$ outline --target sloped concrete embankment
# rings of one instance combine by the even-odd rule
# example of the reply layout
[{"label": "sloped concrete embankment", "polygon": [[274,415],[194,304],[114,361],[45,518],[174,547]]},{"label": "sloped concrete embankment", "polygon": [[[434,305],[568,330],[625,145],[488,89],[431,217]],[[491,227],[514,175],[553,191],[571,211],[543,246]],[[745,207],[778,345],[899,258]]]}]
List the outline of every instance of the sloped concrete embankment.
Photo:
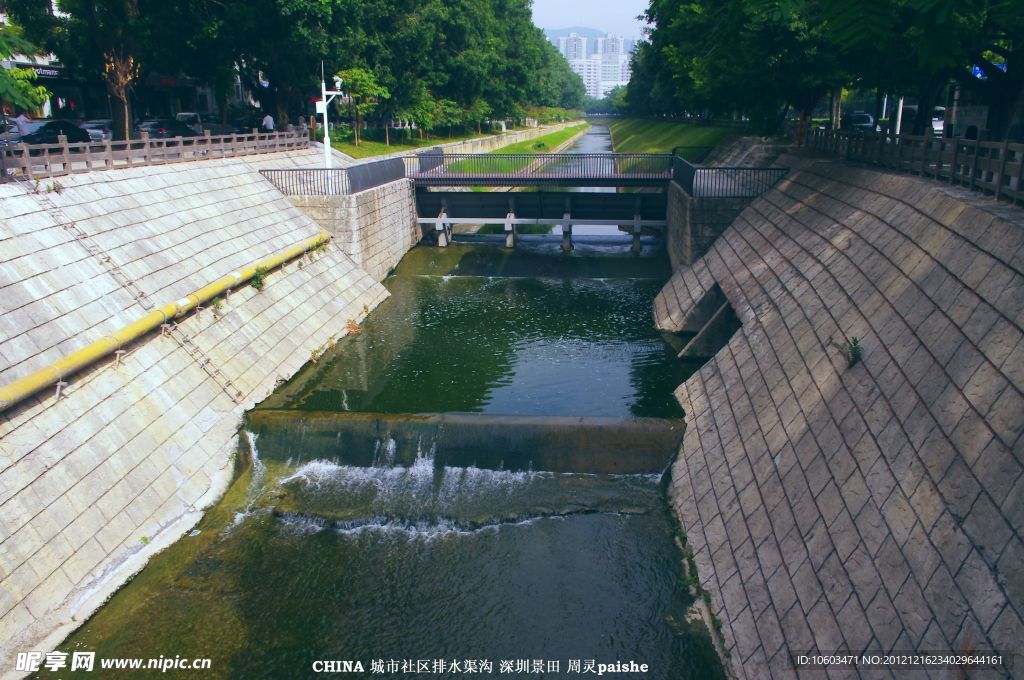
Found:
[{"label": "sloped concrete embankment", "polygon": [[[0,667],[11,672],[15,651],[49,650],[158,550],[181,536],[227,486],[240,416],[309,359],[311,352],[345,334],[348,321],[360,319],[387,296],[386,290],[336,246],[269,274],[262,292],[244,284],[216,305],[178,320],[176,329],[164,335],[155,333],[126,348],[128,353],[67,377],[59,401],[50,388],[0,413]],[[38,189],[12,183],[0,187],[0,383],[5,384],[52,364],[56,359],[101,338],[159,306],[322,231],[258,174],[258,167],[306,167],[315,164],[315,151],[75,175]]]},{"label": "sloped concrete embankment", "polygon": [[[688,421],[681,453],[673,467],[671,498],[687,532],[703,588],[709,591],[737,677],[794,677],[791,655],[814,651],[999,651],[1019,673],[1024,607],[1024,476],[1024,334],[1024,213],[955,193],[935,183],[830,164],[805,165],[770,192],[751,203],[696,264],[679,269],[655,301],[655,316],[662,329],[679,329],[698,321],[702,299],[717,283],[744,324],[724,347],[677,391]],[[851,367],[841,345],[854,336],[863,348],[862,360]]]}]

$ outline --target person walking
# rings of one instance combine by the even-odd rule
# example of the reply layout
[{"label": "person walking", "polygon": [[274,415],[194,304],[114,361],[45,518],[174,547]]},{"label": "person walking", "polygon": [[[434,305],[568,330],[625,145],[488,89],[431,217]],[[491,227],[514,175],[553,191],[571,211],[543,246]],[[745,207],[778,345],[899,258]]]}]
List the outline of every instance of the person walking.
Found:
[{"label": "person walking", "polygon": [[270,113],[268,111],[262,120],[262,124],[265,131],[269,132],[273,132],[275,129],[275,125],[274,120]]},{"label": "person walking", "polygon": [[24,135],[29,133],[29,123],[31,123],[31,118],[25,111],[21,111],[18,116],[13,120],[18,129],[19,135]]}]

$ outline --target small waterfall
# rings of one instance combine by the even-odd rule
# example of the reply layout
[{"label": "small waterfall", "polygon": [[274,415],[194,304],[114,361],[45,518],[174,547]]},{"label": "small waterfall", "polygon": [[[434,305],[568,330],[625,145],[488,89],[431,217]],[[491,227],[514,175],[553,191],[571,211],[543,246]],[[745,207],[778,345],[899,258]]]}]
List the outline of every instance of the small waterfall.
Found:
[{"label": "small waterfall", "polygon": [[[420,442],[412,465],[376,465],[368,467],[321,459],[305,462],[278,483],[285,500],[273,511],[283,526],[296,535],[307,535],[331,529],[341,536],[356,537],[372,534],[419,539],[468,534],[587,514],[636,514],[649,512],[658,498],[658,475],[605,475],[486,469],[473,466],[447,466],[438,460],[435,444]],[[377,443],[375,457],[383,463],[392,444],[386,438]]]},{"label": "small waterfall", "polygon": [[247,441],[249,448],[252,467],[252,473],[250,489],[254,490],[262,484],[266,471],[266,467],[260,457],[257,445],[257,440],[259,435],[249,430],[242,430]]}]

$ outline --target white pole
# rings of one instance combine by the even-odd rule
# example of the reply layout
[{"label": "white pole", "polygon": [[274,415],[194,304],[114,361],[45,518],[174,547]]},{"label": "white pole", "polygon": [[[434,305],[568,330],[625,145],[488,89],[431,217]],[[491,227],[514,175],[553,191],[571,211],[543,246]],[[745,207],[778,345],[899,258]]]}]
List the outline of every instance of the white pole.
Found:
[{"label": "white pole", "polygon": [[901,96],[898,101],[897,108],[897,112],[895,133],[898,135],[901,134],[901,130],[903,111],[904,98]]},{"label": "white pole", "polygon": [[325,167],[329,169],[332,168],[332,162],[331,145],[328,127],[327,102],[327,97],[325,81],[322,79],[321,84],[322,94],[321,101],[323,108],[323,118],[324,136],[323,141],[324,151]]}]

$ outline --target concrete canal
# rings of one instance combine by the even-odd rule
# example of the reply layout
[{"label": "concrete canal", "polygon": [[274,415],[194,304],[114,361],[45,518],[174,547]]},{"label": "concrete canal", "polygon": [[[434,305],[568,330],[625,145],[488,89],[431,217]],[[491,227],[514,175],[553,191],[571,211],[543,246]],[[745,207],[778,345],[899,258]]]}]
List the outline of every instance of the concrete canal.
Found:
[{"label": "concrete canal", "polygon": [[[662,249],[647,239],[641,257],[629,254],[629,238],[577,234],[574,254],[561,254],[559,234],[527,237],[514,252],[487,243],[415,248],[384,283],[392,294],[356,331],[323,351],[246,417],[236,481],[193,533],[156,557],[62,646],[62,650],[96,650],[99,657],[210,657],[209,677],[309,677],[317,660],[360,660],[368,678],[375,660],[385,663],[383,677],[458,677],[487,659],[499,677],[503,661],[544,660],[543,674],[512,670],[506,677],[559,677],[571,674],[574,662],[647,664],[647,674],[606,673],[604,677],[705,678],[723,675],[705,628],[688,620],[689,595],[662,473],[672,461],[683,435],[683,415],[671,391],[699,367],[676,359],[682,338],[654,330],[650,304],[671,271]],[[429,659],[428,672],[403,673],[401,663]]]}]

